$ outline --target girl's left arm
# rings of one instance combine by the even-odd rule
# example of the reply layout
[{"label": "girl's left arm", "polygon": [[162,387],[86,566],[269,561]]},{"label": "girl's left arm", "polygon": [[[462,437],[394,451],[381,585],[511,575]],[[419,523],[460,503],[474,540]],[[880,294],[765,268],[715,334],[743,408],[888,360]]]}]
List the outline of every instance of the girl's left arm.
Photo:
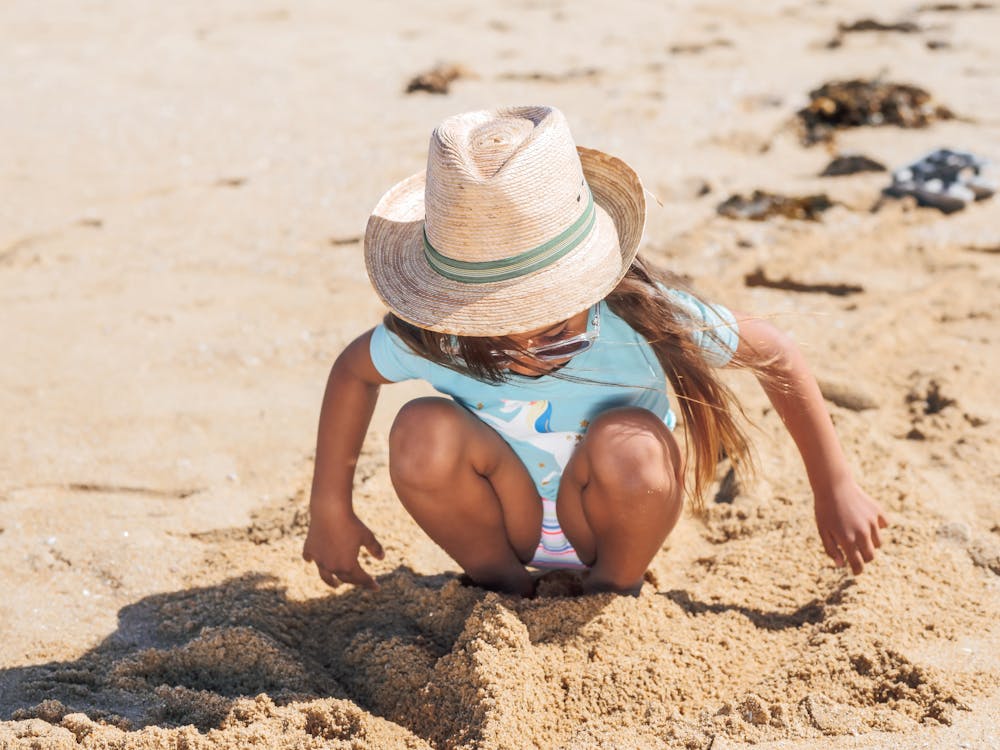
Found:
[{"label": "girl's left arm", "polygon": [[801,352],[792,339],[765,321],[737,314],[741,339],[734,362],[761,366],[757,379],[794,440],[803,459],[813,493],[816,522],[824,548],[839,568],[848,563],[855,575],[861,573],[864,563],[874,560],[874,550],[881,546],[879,529],[887,527],[887,521],[879,505],[860,488],[853,478],[819,388]]}]

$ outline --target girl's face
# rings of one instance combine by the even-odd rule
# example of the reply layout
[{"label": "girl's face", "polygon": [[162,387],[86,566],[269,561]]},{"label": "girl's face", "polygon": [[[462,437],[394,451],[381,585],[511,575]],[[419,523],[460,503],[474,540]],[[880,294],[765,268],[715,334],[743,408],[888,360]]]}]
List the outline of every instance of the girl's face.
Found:
[{"label": "girl's face", "polygon": [[[508,338],[522,348],[529,348],[549,345],[578,335],[587,331],[587,323],[590,309],[588,308],[568,319],[536,330],[517,334],[510,334]],[[511,360],[504,366],[510,371],[520,375],[535,376],[548,373],[561,367],[571,359],[573,355],[558,360],[542,360],[527,354],[511,355]]]}]

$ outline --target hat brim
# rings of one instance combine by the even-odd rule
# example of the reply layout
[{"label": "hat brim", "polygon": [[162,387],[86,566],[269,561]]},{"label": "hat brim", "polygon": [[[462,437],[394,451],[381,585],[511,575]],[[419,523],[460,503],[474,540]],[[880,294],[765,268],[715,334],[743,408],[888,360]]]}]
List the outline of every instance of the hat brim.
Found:
[{"label": "hat brim", "polygon": [[645,195],[639,176],[622,160],[596,150],[578,147],[583,172],[592,192],[597,212],[596,226],[589,240],[550,266],[526,276],[489,283],[463,283],[441,276],[430,266],[424,254],[423,237],[425,172],[418,173],[392,187],[378,202],[368,222],[365,238],[365,260],[368,273],[377,294],[395,315],[419,327],[443,333],[470,336],[496,336],[533,330],[570,317],[605,297],[624,277],[637,253],[645,222]]}]

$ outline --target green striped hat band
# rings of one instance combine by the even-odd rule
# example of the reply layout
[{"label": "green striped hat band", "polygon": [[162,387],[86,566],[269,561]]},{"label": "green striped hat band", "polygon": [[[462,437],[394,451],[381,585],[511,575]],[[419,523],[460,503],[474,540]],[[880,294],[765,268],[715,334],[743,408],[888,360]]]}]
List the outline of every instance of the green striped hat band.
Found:
[{"label": "green striped hat band", "polygon": [[572,225],[554,238],[539,246],[509,258],[479,262],[454,260],[439,253],[428,240],[425,227],[423,231],[424,253],[432,269],[442,276],[455,281],[470,283],[490,283],[520,277],[543,269],[554,263],[580,245],[590,234],[596,222],[596,210],[589,184],[585,187],[586,205],[582,214]]}]

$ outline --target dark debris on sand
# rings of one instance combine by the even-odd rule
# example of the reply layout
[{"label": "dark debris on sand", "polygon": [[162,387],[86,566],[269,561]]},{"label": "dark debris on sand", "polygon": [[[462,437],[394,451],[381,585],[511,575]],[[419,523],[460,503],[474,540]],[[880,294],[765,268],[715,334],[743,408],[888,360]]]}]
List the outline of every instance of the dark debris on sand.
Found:
[{"label": "dark debris on sand", "polygon": [[499,75],[500,80],[519,81],[532,81],[552,83],[560,83],[575,80],[586,80],[599,78],[602,70],[594,67],[584,67],[571,69],[561,73],[534,71],[521,73],[517,72],[510,72]]},{"label": "dark debris on sand", "polygon": [[821,177],[842,176],[865,172],[887,172],[887,167],[879,162],[861,154],[841,154],[832,159],[820,174]]},{"label": "dark debris on sand", "polygon": [[947,214],[961,210],[971,203],[991,198],[997,190],[997,184],[983,172],[988,163],[985,159],[969,152],[950,149],[938,149],[893,172],[892,184],[883,190],[883,195],[894,198],[913,197],[920,206],[936,208]]},{"label": "dark debris on sand", "polygon": [[837,296],[847,296],[864,292],[864,287],[858,284],[842,283],[809,283],[796,280],[786,276],[776,279],[769,277],[763,268],[758,268],[744,276],[744,284],[749,287],[762,287],[802,293],[822,293]]},{"label": "dark debris on sand", "polygon": [[920,26],[913,22],[906,21],[891,23],[886,23],[870,18],[863,18],[849,24],[838,24],[838,31],[841,33],[853,33],[879,31],[882,32],[890,32],[913,33],[920,31]]},{"label": "dark debris on sand", "polygon": [[422,91],[435,94],[447,94],[451,83],[460,78],[470,76],[470,72],[461,65],[453,64],[441,64],[430,70],[420,74],[411,79],[407,85],[405,92],[406,94]]},{"label": "dark debris on sand", "polygon": [[839,22],[836,35],[827,43],[827,48],[834,49],[842,46],[845,36],[852,33],[879,32],[912,33],[916,33],[922,30],[919,25],[911,21],[903,21],[887,23],[866,17],[847,24]]},{"label": "dark debris on sand", "polygon": [[784,216],[791,219],[817,221],[822,213],[832,207],[833,203],[826,194],[819,194],[799,197],[779,195],[756,189],[749,198],[739,195],[731,196],[717,206],[717,213],[728,218],[762,221],[774,216]]},{"label": "dark debris on sand", "polygon": [[893,125],[905,128],[923,128],[936,120],[951,119],[956,116],[948,108],[936,103],[927,91],[915,85],[891,83],[876,80],[854,79],[853,80],[828,82],[810,92],[810,104],[797,113],[802,126],[802,141],[806,145],[830,141],[837,130],[855,127]]},{"label": "dark debris on sand", "polygon": [[919,6],[917,10],[920,12],[960,12],[986,10],[991,10],[995,7],[995,3],[985,2],[972,2],[970,3],[932,3]]},{"label": "dark debris on sand", "polygon": [[734,46],[732,41],[724,38],[719,38],[700,43],[682,43],[674,44],[669,47],[669,53],[676,55],[699,54],[713,48],[726,48]]}]

